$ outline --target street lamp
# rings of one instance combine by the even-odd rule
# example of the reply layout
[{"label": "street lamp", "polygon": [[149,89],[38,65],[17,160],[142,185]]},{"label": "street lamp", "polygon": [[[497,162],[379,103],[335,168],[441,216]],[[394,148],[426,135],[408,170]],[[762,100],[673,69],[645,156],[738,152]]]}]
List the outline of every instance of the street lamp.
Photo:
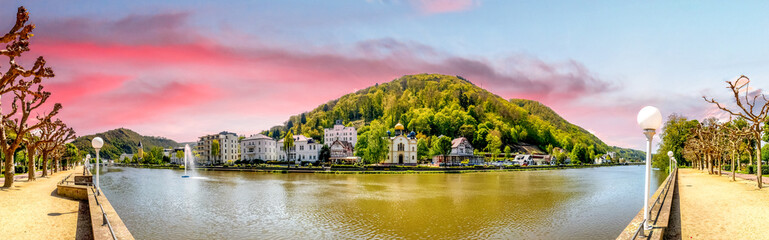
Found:
[{"label": "street lamp", "polygon": [[673,159],[674,153],[672,151],[668,151],[667,156],[668,154],[669,160],[669,174],[672,173],[672,167],[673,161],[674,157]]},{"label": "street lamp", "polygon": [[99,174],[99,169],[100,159],[99,152],[104,143],[102,138],[98,137],[95,137],[92,141],[92,147],[95,149],[96,153],[96,185],[97,195],[100,195]]},{"label": "street lamp", "polygon": [[662,125],[662,117],[660,111],[656,107],[650,106],[646,106],[640,110],[637,116],[637,122],[644,131],[644,135],[646,136],[647,140],[646,165],[645,174],[644,208],[644,230],[650,230],[651,228],[648,223],[649,207],[650,180],[652,155],[651,156],[652,146],[652,141],[657,129]]}]

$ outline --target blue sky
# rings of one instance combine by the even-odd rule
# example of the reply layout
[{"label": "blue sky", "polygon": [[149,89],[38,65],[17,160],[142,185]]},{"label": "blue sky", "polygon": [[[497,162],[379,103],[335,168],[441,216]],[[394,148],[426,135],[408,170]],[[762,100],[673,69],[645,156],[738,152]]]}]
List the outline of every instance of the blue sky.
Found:
[{"label": "blue sky", "polygon": [[[92,95],[62,99],[71,102],[68,117],[81,135],[121,127],[129,127],[143,134],[167,136],[180,141],[191,141],[206,133],[228,130],[243,134],[251,134],[283,122],[290,115],[305,111],[348,92],[420,70],[463,76],[505,98],[529,98],[544,102],[570,121],[592,131],[609,144],[642,149],[644,138],[635,124],[635,113],[646,105],[657,105],[665,115],[676,112],[696,119],[718,113],[701,99],[702,94],[726,100],[725,81],[743,73],[753,79],[752,87],[763,88],[768,77],[769,53],[769,19],[766,14],[769,3],[761,1],[720,2],[714,1],[529,1],[417,0],[293,1],[27,1],[6,2],[6,6],[26,6],[38,28],[36,36],[42,49],[52,49],[48,52],[36,52],[49,58],[60,77],[54,80],[63,83],[106,75],[120,82]],[[170,104],[157,113],[134,121],[94,124],[95,119],[83,119],[78,108],[91,98],[118,97],[122,89],[138,85],[162,89],[169,86],[192,91],[207,84],[192,77],[200,76],[217,81],[233,79],[255,84],[254,89],[269,86],[279,92],[300,89],[326,89],[326,94],[311,94],[295,103],[273,108],[260,108],[269,98],[232,99],[216,95],[208,101],[191,104]],[[217,78],[217,74],[189,69],[191,65],[211,63],[204,61],[182,65],[172,61],[159,61],[149,68],[109,56],[111,52],[155,46],[165,50],[189,45],[238,52],[271,53],[286,57],[277,62],[249,55],[243,63],[231,62],[241,69],[255,69],[255,75]],[[67,44],[98,46],[103,55],[68,57],[64,51],[54,51]],[[197,115],[201,106],[239,105],[213,114]],[[377,65],[387,65],[369,72],[354,63],[362,59],[378,59]],[[15,12],[9,8],[0,12],[0,20],[10,27]],[[478,64],[492,73],[455,63],[457,59]],[[168,120],[168,116],[185,114],[195,121]],[[295,71],[277,71],[275,66],[294,67]],[[329,56],[339,61],[327,64],[323,59]],[[123,107],[150,108],[142,103]],[[105,64],[97,71],[92,69],[94,64]],[[522,86],[526,81],[542,87]],[[237,90],[216,86],[223,92]],[[278,82],[285,82],[288,87],[280,88]],[[302,82],[302,78],[321,80]],[[254,114],[243,114],[244,109]]]}]

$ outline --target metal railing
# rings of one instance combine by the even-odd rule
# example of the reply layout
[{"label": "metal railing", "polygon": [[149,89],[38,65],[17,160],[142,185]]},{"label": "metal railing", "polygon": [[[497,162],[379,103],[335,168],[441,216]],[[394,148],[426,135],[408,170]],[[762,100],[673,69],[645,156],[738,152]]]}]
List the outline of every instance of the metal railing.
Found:
[{"label": "metal railing", "polygon": [[107,225],[112,236],[113,240],[117,240],[117,238],[112,227],[102,206],[100,203],[96,194],[96,190],[95,187],[91,189],[94,193],[94,199],[95,199],[97,204],[100,208],[102,213],[103,221],[103,222],[102,226]]},{"label": "metal railing", "polygon": [[[660,204],[664,203],[664,199],[661,203],[660,200],[662,196],[666,196],[671,189],[670,188],[673,181],[674,176],[673,175],[677,174],[677,166],[674,166],[673,170],[671,171],[670,172],[662,190],[655,200],[653,204],[649,207],[650,215],[652,210],[658,203]],[[644,227],[644,223],[645,221],[649,221],[651,219],[646,219],[641,222],[641,223],[635,233],[631,239],[636,239],[639,235]],[[655,224],[657,219],[659,218],[659,213],[662,211],[658,211],[656,216],[655,219]],[[649,225],[652,226],[653,229],[653,225]]]},{"label": "metal railing", "polygon": [[66,183],[68,179],[73,175],[71,174],[69,174],[69,175],[60,181],[59,185],[62,185]]}]

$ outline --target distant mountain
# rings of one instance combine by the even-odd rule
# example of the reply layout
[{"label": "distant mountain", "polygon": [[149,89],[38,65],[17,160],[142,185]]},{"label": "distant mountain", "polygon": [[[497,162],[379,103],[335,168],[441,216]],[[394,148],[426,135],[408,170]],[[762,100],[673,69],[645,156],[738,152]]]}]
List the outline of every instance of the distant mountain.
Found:
[{"label": "distant mountain", "polygon": [[323,142],[323,129],[332,127],[336,119],[340,119],[347,125],[357,126],[360,135],[369,130],[368,125],[373,121],[382,122],[391,132],[394,125],[400,121],[408,131],[414,131],[429,137],[443,135],[451,137],[463,136],[469,139],[475,148],[484,151],[503,151],[509,145],[513,151],[528,148],[536,152],[537,148],[547,151],[556,147],[570,151],[578,145],[582,149],[587,149],[589,154],[601,154],[612,149],[597,137],[580,127],[569,123],[548,107],[536,101],[518,99],[508,100],[479,87],[462,77],[436,74],[407,75],[389,82],[373,86],[348,94],[319,106],[311,111],[292,116],[282,125],[274,127],[263,133],[275,138],[283,137],[288,129],[294,129],[294,134],[302,134]]},{"label": "distant mountain", "polygon": [[100,151],[100,156],[106,159],[117,159],[123,153],[128,153],[130,154],[138,152],[138,145],[141,140],[144,151],[147,152],[153,147],[169,148],[183,146],[178,143],[167,138],[151,136],[143,136],[129,129],[122,128],[107,131],[107,132],[84,136],[77,138],[72,142],[82,151],[87,151],[93,156],[95,156],[95,152],[91,144],[91,140],[97,136],[103,138],[105,142],[104,145]]}]

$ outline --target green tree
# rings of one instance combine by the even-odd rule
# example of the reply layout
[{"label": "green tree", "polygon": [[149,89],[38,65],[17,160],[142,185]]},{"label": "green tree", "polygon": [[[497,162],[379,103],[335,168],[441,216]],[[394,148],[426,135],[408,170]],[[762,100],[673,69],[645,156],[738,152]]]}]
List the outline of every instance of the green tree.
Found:
[{"label": "green tree", "polygon": [[65,146],[65,151],[62,157],[68,163],[74,163],[81,160],[82,158],[81,152],[79,150],[73,143],[66,143]]},{"label": "green tree", "polygon": [[496,130],[491,130],[488,135],[487,133],[486,140],[487,144],[486,151],[492,153],[492,160],[496,160],[496,158],[502,150],[500,149],[502,145],[501,136],[500,132]]},{"label": "green tree", "polygon": [[505,146],[504,151],[506,160],[507,158],[508,160],[511,156],[511,150],[510,146]]},{"label": "green tree", "polygon": [[419,138],[417,142],[417,155],[419,160],[424,160],[428,158],[429,156],[429,152],[430,150],[428,144],[427,139],[423,138]]},{"label": "green tree", "polygon": [[286,153],[286,159],[288,163],[288,168],[290,168],[291,167],[292,157],[291,153],[295,145],[294,144],[294,137],[292,131],[288,131],[286,135],[283,140],[284,140],[283,147]]},{"label": "green tree", "polygon": [[685,148],[687,140],[693,137],[692,130],[699,125],[699,121],[695,120],[689,120],[684,116],[677,114],[671,114],[668,117],[661,130],[660,137],[662,140],[655,155],[659,155],[661,157],[654,157],[652,162],[654,167],[664,170],[668,170],[669,158],[667,155],[668,151],[672,151],[679,164],[687,165],[691,165],[691,159],[686,159],[683,154],[683,149]]},{"label": "green tree", "polygon": [[328,162],[331,156],[330,150],[329,146],[324,144],[321,148],[320,150],[319,157],[320,162],[325,164],[326,163]]},{"label": "green tree", "polygon": [[154,146],[156,147],[152,147],[149,152],[151,157],[150,163],[153,164],[161,164],[164,159],[164,154],[163,149],[162,147]]},{"label": "green tree", "polygon": [[216,139],[215,138],[212,142],[211,149],[211,158],[214,159],[219,159],[223,161],[223,160],[220,155],[221,151],[221,147],[220,142]]},{"label": "green tree", "polygon": [[475,134],[475,126],[470,124],[465,124],[461,126],[459,130],[459,136],[464,137],[471,143],[473,142]]},{"label": "green tree", "polygon": [[567,157],[565,153],[559,152],[558,151],[555,155],[556,161],[559,164],[564,164],[565,162],[566,157]]},{"label": "green tree", "polygon": [[175,154],[177,158],[178,159],[184,163],[181,164],[187,164],[183,162],[184,160],[184,151],[176,151]]},{"label": "green tree", "polygon": [[571,156],[572,164],[576,162],[589,164],[590,160],[588,154],[587,149],[583,144],[579,143],[574,146],[574,147],[571,152]]},{"label": "green tree", "polygon": [[444,156],[444,163],[447,164],[446,156],[450,154],[451,150],[451,143],[452,139],[446,136],[439,136],[439,137],[433,140],[432,143],[433,145],[431,149],[431,154],[435,156],[436,155],[440,155]]},{"label": "green tree", "polygon": [[367,150],[364,159],[368,163],[376,163],[380,162],[385,159],[389,150],[388,146],[390,141],[386,134],[387,128],[381,123],[377,120],[371,122],[370,126],[370,130],[366,134]]}]

